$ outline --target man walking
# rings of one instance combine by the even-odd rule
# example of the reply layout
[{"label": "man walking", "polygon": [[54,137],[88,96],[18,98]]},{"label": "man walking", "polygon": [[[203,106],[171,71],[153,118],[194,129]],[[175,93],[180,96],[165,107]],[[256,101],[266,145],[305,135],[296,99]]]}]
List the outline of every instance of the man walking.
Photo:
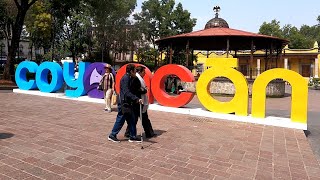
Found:
[{"label": "man walking", "polygon": [[137,131],[136,133],[136,128],[135,117],[134,113],[133,106],[134,103],[138,103],[143,104],[142,99],[140,99],[135,95],[133,94],[131,88],[129,87],[132,87],[133,78],[135,78],[136,74],[135,66],[132,64],[128,64],[126,68],[126,73],[122,78],[120,81],[120,91],[118,105],[118,113],[116,119],[116,121],[113,127],[112,131],[108,137],[108,140],[115,142],[121,142],[117,139],[117,135],[120,131],[123,126],[126,120],[129,128],[129,142],[142,142],[136,137]]},{"label": "man walking", "polygon": [[[145,82],[143,79],[145,75],[145,67],[141,66],[137,66],[139,67],[136,67],[136,77],[133,78],[133,82],[131,88],[133,94],[142,99],[143,103],[142,113],[142,117],[140,117],[142,120],[142,125],[145,132],[146,138],[150,138],[156,136],[153,130],[147,111],[149,103],[149,102],[146,92],[147,94],[147,88]],[[134,108],[135,120],[135,124],[137,124],[138,118],[140,115],[140,109],[139,104],[135,104],[133,110]],[[129,137],[129,127],[127,127],[125,134],[126,137]]]}]

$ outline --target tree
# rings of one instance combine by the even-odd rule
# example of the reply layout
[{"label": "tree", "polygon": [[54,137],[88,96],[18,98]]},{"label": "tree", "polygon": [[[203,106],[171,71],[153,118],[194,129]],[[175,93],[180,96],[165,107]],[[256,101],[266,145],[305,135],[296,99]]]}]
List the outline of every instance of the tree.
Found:
[{"label": "tree", "polygon": [[[289,24],[285,25],[281,28],[280,27],[280,22],[275,20],[271,20],[273,21],[269,23],[264,22],[260,27],[259,32],[261,34],[269,35],[277,37],[284,38],[289,40],[289,47],[295,49],[304,49],[312,47],[314,42],[316,41],[320,42],[320,26],[318,25],[310,26],[306,25],[302,25],[300,29]],[[320,16],[318,16],[318,20],[320,23]]]},{"label": "tree", "polygon": [[15,6],[17,8],[17,12],[15,16],[15,18],[13,22],[12,29],[11,43],[8,47],[8,56],[7,60],[3,74],[3,79],[8,80],[12,79],[10,77],[11,72],[13,73],[13,62],[15,58],[17,47],[18,49],[19,45],[21,34],[23,27],[26,14],[29,9],[37,0],[23,0],[17,1],[19,0],[14,0]]},{"label": "tree", "polygon": [[102,55],[102,61],[105,61],[104,57],[106,53],[110,51],[112,47],[112,50],[121,49],[123,43],[126,37],[126,29],[130,24],[128,20],[129,16],[133,11],[136,5],[136,0],[91,0],[87,1],[91,8],[90,10],[92,19],[95,36],[96,44],[99,48]]},{"label": "tree", "polygon": [[264,23],[260,26],[259,30],[259,34],[261,34],[277,37],[281,37],[279,38],[283,37],[282,32],[280,26],[280,22],[275,19],[270,22],[271,23],[263,22]]},{"label": "tree", "polygon": [[174,35],[178,34],[189,33],[187,32],[192,32],[193,28],[196,24],[196,19],[192,18],[191,19],[191,14],[186,10],[184,10],[182,4],[180,3],[179,2],[176,8],[173,13],[174,34]]},{"label": "tree", "polygon": [[[135,20],[137,25],[145,37],[146,40],[152,44],[154,49],[156,49],[155,40],[166,37],[183,33],[191,32],[196,23],[196,19],[190,17],[190,13],[186,10],[183,10],[182,4],[180,3],[175,7],[175,0],[149,0],[142,3],[142,11],[134,15]],[[154,57],[155,65],[157,67],[157,60],[158,56],[157,51],[155,51]]]},{"label": "tree", "polygon": [[8,48],[10,45],[10,41],[12,38],[12,28],[14,24],[14,20],[17,13],[17,9],[15,4],[13,1],[7,0],[4,0],[0,1],[0,37],[5,39]]},{"label": "tree", "polygon": [[58,36],[59,38],[59,42],[70,52],[73,59],[73,61],[75,61],[77,56],[81,53],[85,53],[84,52],[88,47],[90,39],[88,30],[90,30],[92,26],[92,24],[90,20],[89,15],[88,9],[86,3],[82,0],[79,6],[75,7],[71,10],[70,11],[70,16],[66,17],[64,25],[62,30]]},{"label": "tree", "polygon": [[26,29],[29,34],[29,39],[32,47],[40,48],[41,47],[47,49],[51,46],[52,24],[52,17],[49,11],[49,2],[48,2],[44,0],[38,0],[31,8],[28,12],[25,21]]}]

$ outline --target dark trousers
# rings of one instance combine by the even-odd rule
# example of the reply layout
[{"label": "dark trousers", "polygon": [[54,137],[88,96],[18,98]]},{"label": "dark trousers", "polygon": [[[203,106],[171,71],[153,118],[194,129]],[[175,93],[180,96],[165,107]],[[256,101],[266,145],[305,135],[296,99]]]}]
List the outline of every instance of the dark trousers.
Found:
[{"label": "dark trousers", "polygon": [[[152,127],[150,119],[149,120],[147,111],[144,113],[142,113],[142,124],[145,134],[146,137],[152,137],[154,135],[154,131]],[[135,119],[135,125],[137,124],[139,116],[140,116],[140,108],[139,106],[141,105],[135,105],[133,111],[134,109]],[[129,125],[126,130],[125,135],[128,136],[129,134]]]},{"label": "dark trousers", "polygon": [[120,131],[123,126],[125,121],[127,121],[128,127],[127,126],[128,135],[131,137],[136,137],[136,126],[134,110],[132,108],[132,113],[129,113],[123,114],[121,110],[121,106],[122,105],[118,104],[118,112],[114,126],[110,135],[112,135],[116,137],[117,135]]}]

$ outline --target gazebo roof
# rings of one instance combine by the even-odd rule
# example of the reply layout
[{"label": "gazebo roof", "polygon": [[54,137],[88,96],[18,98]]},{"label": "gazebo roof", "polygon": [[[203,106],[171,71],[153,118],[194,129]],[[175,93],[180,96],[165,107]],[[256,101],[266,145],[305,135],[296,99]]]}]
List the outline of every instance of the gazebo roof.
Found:
[{"label": "gazebo roof", "polygon": [[160,48],[164,48],[170,46],[180,48],[185,48],[188,43],[190,48],[196,50],[225,50],[227,46],[227,40],[229,40],[229,50],[250,50],[252,41],[256,50],[263,49],[271,49],[271,43],[274,49],[282,49],[290,41],[275,37],[258,34],[239,30],[228,28],[215,27],[217,28],[210,28],[198,31],[178,35],[164,38],[156,41]]}]

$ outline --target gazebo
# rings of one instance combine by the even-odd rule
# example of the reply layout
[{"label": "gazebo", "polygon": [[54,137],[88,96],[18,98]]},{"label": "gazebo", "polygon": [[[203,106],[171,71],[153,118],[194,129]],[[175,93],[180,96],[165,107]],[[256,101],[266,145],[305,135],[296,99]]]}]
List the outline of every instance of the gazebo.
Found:
[{"label": "gazebo", "polygon": [[249,69],[250,69],[250,80],[252,77],[252,73],[253,55],[254,51],[259,50],[265,50],[267,57],[268,55],[268,51],[271,56],[276,53],[277,55],[281,54],[282,50],[288,42],[288,40],[283,39],[275,37],[258,34],[230,28],[227,22],[223,19],[219,17],[220,6],[217,6],[212,9],[215,11],[215,17],[209,21],[206,25],[204,30],[197,31],[164,38],[156,41],[156,45],[157,44],[161,53],[166,50],[170,52],[166,53],[169,54],[169,64],[173,63],[172,62],[173,49],[185,49],[186,55],[186,64],[188,67],[190,58],[189,55],[191,50],[191,60],[193,61],[194,50],[217,51],[225,51],[228,57],[232,51],[234,57],[237,57],[237,51],[248,50],[251,52]]}]

